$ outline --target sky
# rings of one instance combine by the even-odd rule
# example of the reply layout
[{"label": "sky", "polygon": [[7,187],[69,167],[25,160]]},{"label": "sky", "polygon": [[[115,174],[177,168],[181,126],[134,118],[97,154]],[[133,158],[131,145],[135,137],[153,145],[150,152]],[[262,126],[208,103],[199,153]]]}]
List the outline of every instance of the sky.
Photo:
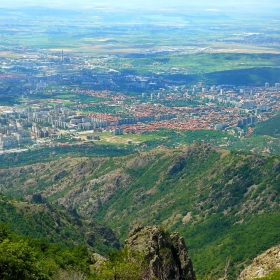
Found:
[{"label": "sky", "polygon": [[10,1],[0,0],[0,7],[14,7],[37,6],[42,6],[56,8],[67,8],[74,9],[97,8],[109,7],[130,8],[149,8],[147,9],[156,8],[177,8],[182,7],[186,8],[190,6],[195,7],[204,7],[208,8],[215,7],[215,8],[232,7],[243,9],[280,8],[280,1],[278,0],[218,0],[149,0],[106,0],[102,1],[94,0],[16,0]]}]

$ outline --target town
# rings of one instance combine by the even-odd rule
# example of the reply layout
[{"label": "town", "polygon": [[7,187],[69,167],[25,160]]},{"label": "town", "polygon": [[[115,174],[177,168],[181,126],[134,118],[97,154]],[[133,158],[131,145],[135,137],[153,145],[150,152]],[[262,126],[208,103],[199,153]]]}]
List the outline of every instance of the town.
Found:
[{"label": "town", "polygon": [[141,75],[123,72],[113,69],[102,68],[105,62],[112,58],[106,57],[102,59],[88,56],[78,56],[63,52],[50,52],[27,49],[20,52],[25,53],[18,58],[1,57],[0,92],[5,101],[11,102],[0,107],[0,146],[1,150],[26,147],[36,147],[48,142],[60,143],[67,136],[76,141],[96,141],[100,139],[99,135],[103,132],[109,132],[114,135],[131,134],[143,134],[161,129],[178,130],[222,130],[229,131],[239,137],[246,137],[253,131],[251,125],[268,119],[276,115],[280,110],[280,84],[278,80],[272,85],[266,83],[262,86],[247,85],[241,86],[223,84],[219,85],[208,85],[204,82],[190,83],[180,79],[172,79],[172,75],[159,74]]}]

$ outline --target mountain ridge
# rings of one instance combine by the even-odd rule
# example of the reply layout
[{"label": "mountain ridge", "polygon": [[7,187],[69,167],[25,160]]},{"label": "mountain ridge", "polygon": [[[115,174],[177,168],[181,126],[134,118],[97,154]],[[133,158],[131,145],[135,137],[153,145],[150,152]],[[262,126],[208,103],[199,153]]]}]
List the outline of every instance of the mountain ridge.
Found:
[{"label": "mountain ridge", "polygon": [[[6,174],[5,178],[0,179],[0,186],[3,192],[27,198],[33,193],[39,193],[48,201],[55,204],[61,204],[70,209],[76,209],[79,215],[95,219],[103,222],[114,230],[121,241],[136,224],[145,226],[160,224],[172,231],[177,231],[185,237],[194,266],[199,276],[206,275],[215,270],[222,274],[225,260],[231,256],[231,274],[236,276],[243,266],[259,254],[280,242],[279,231],[280,217],[279,213],[280,157],[275,155],[263,156],[235,151],[228,151],[197,143],[185,149],[158,149],[126,156],[110,158],[90,158],[62,159],[48,163],[37,164],[0,170]],[[25,176],[33,172],[33,182]]]}]

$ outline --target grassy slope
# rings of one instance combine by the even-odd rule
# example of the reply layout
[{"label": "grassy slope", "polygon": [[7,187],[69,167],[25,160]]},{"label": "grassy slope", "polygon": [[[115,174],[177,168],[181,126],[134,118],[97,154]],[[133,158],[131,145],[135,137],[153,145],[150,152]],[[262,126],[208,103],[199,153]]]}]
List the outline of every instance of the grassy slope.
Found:
[{"label": "grassy slope", "polygon": [[[279,233],[280,216],[279,209],[280,164],[277,156],[263,157],[245,153],[217,150],[207,146],[196,145],[184,150],[172,150],[160,149],[123,157],[61,160],[42,164],[38,164],[1,171],[6,173],[5,178],[1,176],[0,185],[3,191],[20,196],[27,196],[33,192],[40,192],[50,201],[63,204],[67,207],[76,208],[79,214],[98,219],[116,230],[119,237],[124,238],[129,230],[136,224],[162,224],[171,230],[179,231],[185,238],[198,275],[202,276],[214,270],[222,271],[226,257],[231,257],[231,273],[236,273],[249,260],[270,247],[280,242]],[[29,173],[33,173],[33,179],[29,178]]]}]

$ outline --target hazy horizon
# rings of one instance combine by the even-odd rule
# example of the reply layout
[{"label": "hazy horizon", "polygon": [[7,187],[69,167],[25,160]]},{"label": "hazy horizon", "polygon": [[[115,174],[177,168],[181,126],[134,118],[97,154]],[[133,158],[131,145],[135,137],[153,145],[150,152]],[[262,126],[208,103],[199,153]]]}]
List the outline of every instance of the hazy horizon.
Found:
[{"label": "hazy horizon", "polygon": [[83,9],[92,8],[117,8],[132,9],[136,8],[149,9],[180,8],[196,7],[211,8],[227,8],[231,7],[236,8],[241,10],[239,11],[252,11],[264,9],[275,9],[280,8],[280,4],[278,0],[268,0],[265,2],[261,0],[247,1],[246,2],[230,0],[226,1],[220,0],[200,0],[196,1],[184,0],[164,0],[160,1],[156,0],[132,0],[128,2],[127,0],[118,0],[120,1],[107,0],[103,2],[99,1],[81,0],[78,2],[75,0],[59,0],[61,1],[53,0],[36,0],[27,0],[23,2],[22,0],[13,0],[13,3],[0,3],[0,8],[14,8],[35,6],[39,6],[51,8]]}]

